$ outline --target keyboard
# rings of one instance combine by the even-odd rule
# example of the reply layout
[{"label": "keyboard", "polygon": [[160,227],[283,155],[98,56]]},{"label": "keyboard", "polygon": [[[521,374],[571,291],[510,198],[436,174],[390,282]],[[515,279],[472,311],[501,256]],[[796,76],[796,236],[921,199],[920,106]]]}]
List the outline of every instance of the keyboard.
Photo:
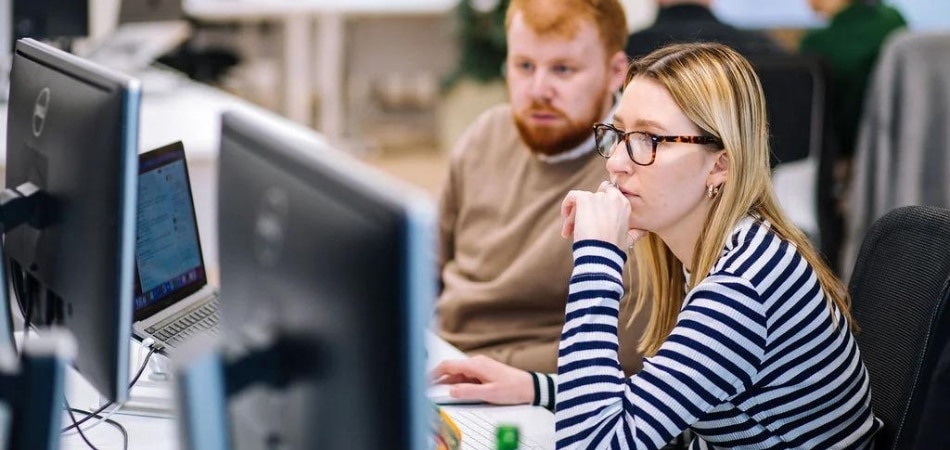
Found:
[{"label": "keyboard", "polygon": [[219,303],[218,296],[200,306],[190,311],[176,320],[170,322],[160,327],[146,328],[146,332],[158,338],[166,346],[175,348],[185,340],[197,334],[206,333],[217,335],[219,318],[218,307]]},{"label": "keyboard", "polygon": [[[495,450],[497,446],[497,440],[496,429],[499,424],[492,420],[482,412],[462,409],[454,409],[448,413],[462,433],[461,450]],[[544,450],[543,446],[527,438],[523,433],[519,433],[519,450]]]}]

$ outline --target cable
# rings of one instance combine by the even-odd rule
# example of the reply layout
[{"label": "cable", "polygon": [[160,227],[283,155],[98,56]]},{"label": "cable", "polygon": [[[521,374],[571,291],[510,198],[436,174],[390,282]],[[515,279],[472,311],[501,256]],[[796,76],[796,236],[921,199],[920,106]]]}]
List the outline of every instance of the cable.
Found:
[{"label": "cable", "polygon": [[[86,417],[62,429],[61,432],[66,432],[74,428],[78,428],[78,426],[84,423],[94,416],[98,415],[108,407],[112,405],[115,402],[109,402],[92,412]],[[157,349],[154,347],[151,347],[141,366],[133,379],[130,383],[129,388],[130,389],[135,385],[143,373],[151,357]]]},{"label": "cable", "polygon": [[20,352],[22,353],[29,335],[33,308],[31,300],[24,291],[23,282],[23,273],[20,265],[11,258],[8,258],[7,261],[10,273],[9,278],[12,284],[12,290],[17,303],[21,308],[21,312],[24,317],[24,321],[23,340]]},{"label": "cable", "polygon": [[[117,406],[103,416],[83,410],[78,410],[87,416],[84,420],[89,418],[89,416],[95,416],[100,418],[98,420],[83,427],[84,426],[61,433],[64,436],[69,436],[78,433],[80,430],[87,431],[94,428],[104,422],[108,423],[112,415],[122,408],[123,405],[115,405]],[[111,401],[108,405],[112,405]]]},{"label": "cable", "polygon": [[[72,410],[64,396],[64,401],[66,404],[66,408],[69,415],[72,421],[74,426],[79,430],[79,434],[83,440],[90,448],[94,450],[98,450],[98,448],[93,445],[87,438],[81,429],[78,428],[78,424]],[[87,419],[92,416],[87,416],[86,420]]]},{"label": "cable", "polygon": [[[123,437],[123,449],[126,450],[128,449],[128,443],[129,439],[127,430],[119,423],[113,420],[109,419],[108,415],[99,419],[111,425],[122,433]],[[100,417],[99,416],[86,411],[75,408],[67,408],[73,412],[74,412],[86,415],[87,417],[92,416]],[[87,429],[96,426],[94,425],[87,428]],[[77,432],[79,430],[77,427]]]}]

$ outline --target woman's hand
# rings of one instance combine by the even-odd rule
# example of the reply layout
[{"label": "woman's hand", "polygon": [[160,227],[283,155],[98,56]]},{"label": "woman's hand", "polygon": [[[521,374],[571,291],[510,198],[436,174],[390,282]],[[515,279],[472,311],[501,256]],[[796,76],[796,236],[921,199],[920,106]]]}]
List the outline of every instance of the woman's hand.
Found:
[{"label": "woman's hand", "polygon": [[642,230],[634,230],[629,228],[629,224],[631,211],[630,202],[616,186],[609,182],[605,181],[601,185],[597,192],[591,192],[576,190],[570,191],[562,202],[561,214],[564,219],[562,230],[562,236],[569,239],[572,235],[575,242],[588,239],[603,241],[611,243],[621,248],[627,248],[646,233]]},{"label": "woman's hand", "polygon": [[431,376],[435,384],[450,384],[449,394],[454,398],[465,400],[474,400],[497,404],[530,404],[535,400],[533,382],[530,373],[504,364],[487,357],[479,355],[463,360],[449,360],[441,363],[433,369]]}]

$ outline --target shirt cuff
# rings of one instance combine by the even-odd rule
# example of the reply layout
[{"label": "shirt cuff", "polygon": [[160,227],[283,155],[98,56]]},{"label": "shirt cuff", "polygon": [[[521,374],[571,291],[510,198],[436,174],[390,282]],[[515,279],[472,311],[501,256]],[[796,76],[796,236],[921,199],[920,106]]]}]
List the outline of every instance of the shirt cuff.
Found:
[{"label": "shirt cuff", "polygon": [[573,276],[583,276],[589,274],[604,274],[619,281],[622,277],[622,272],[627,256],[620,248],[611,243],[595,240],[584,240],[573,243],[573,249],[574,265]]},{"label": "shirt cuff", "polygon": [[552,374],[547,374],[535,372],[530,372],[532,378],[534,390],[534,400],[532,403],[533,406],[541,406],[549,410],[554,411],[556,404],[555,394],[556,390],[556,375]]}]

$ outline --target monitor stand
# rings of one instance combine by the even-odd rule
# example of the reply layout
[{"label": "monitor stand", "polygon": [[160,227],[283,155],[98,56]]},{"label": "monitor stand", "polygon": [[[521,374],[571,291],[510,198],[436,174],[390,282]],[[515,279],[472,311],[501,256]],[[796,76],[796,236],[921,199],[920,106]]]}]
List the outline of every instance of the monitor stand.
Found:
[{"label": "monitor stand", "polygon": [[[129,398],[115,414],[132,415],[150,417],[171,418],[175,417],[174,393],[171,378],[171,363],[169,359],[162,355],[154,353],[141,377],[132,387],[129,393]],[[98,404],[93,409],[97,409],[109,402],[105,397],[99,397]],[[140,363],[133,369],[133,375],[138,371]]]}]

